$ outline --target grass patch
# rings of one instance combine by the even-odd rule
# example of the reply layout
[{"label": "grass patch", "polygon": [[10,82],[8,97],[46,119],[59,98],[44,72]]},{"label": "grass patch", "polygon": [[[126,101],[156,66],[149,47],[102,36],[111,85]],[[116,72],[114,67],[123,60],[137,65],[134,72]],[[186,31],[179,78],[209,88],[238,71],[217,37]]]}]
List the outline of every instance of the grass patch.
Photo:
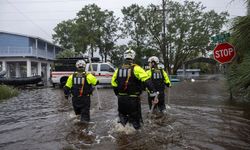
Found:
[{"label": "grass patch", "polygon": [[18,90],[10,86],[4,85],[0,85],[0,100],[5,99],[7,99],[18,95]]}]

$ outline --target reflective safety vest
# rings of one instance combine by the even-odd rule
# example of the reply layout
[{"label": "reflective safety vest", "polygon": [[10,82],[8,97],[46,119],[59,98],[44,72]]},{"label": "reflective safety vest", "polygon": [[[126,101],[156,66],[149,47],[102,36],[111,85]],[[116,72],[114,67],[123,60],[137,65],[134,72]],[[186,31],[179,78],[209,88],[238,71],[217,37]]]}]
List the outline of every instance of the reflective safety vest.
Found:
[{"label": "reflective safety vest", "polygon": [[92,94],[93,88],[87,81],[87,76],[88,74],[84,72],[83,73],[79,73],[77,72],[73,74],[72,79],[72,92],[73,96],[77,97],[86,96],[90,96],[88,95]]},{"label": "reflective safety vest", "polygon": [[151,79],[156,90],[159,91],[163,91],[165,87],[164,80],[163,70],[161,69],[151,69]]},{"label": "reflective safety vest", "polygon": [[119,95],[140,95],[142,90],[142,82],[136,78],[134,74],[134,70],[135,64],[129,65],[130,64],[125,64],[120,68],[118,70],[117,75],[117,79],[118,89]]}]

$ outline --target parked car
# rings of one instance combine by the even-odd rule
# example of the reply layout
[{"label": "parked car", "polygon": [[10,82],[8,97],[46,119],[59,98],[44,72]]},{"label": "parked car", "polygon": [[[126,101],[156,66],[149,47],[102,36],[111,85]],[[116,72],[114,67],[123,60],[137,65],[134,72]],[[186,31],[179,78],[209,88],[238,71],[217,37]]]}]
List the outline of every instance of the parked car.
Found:
[{"label": "parked car", "polygon": [[[73,74],[76,71],[75,62],[80,59],[63,59],[56,61],[54,66],[51,72],[51,82],[54,88],[57,85],[64,86],[69,76],[69,75]],[[112,76],[115,70],[114,66],[110,63],[100,62],[94,62],[92,63],[93,72],[91,71],[90,63],[87,63],[86,66],[86,72],[92,73],[92,74],[96,76],[99,81],[100,85],[110,85]]]}]

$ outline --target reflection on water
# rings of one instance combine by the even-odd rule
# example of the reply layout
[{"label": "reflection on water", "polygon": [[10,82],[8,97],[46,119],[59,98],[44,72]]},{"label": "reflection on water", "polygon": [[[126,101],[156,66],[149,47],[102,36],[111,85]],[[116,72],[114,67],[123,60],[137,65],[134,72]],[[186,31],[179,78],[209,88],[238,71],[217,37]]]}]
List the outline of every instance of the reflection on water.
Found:
[{"label": "reflection on water", "polygon": [[112,89],[99,89],[103,109],[97,109],[97,95],[92,96],[91,109],[91,122],[88,124],[83,124],[78,121],[80,119],[73,112],[70,101],[64,99],[63,93],[61,89],[47,88],[24,88],[19,96],[0,103],[0,149],[6,150],[19,149],[49,149],[53,150],[58,149],[238,149],[250,149],[250,127],[249,106],[228,102],[227,98],[228,94],[222,84],[210,82],[205,83],[181,83],[172,88],[169,104],[171,107],[168,111],[168,115],[156,114],[150,115],[145,92],[142,96],[142,108],[144,123],[142,129],[136,131],[129,125],[124,128],[117,122],[117,100]]}]

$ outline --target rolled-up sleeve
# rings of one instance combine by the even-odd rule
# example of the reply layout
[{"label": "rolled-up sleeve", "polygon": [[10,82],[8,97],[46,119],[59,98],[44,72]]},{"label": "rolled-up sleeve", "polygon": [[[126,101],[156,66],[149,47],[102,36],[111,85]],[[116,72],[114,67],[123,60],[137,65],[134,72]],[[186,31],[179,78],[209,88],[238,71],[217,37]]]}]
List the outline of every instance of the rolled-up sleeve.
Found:
[{"label": "rolled-up sleeve", "polygon": [[73,75],[70,75],[68,78],[66,83],[65,86],[71,89],[72,87],[72,81]]},{"label": "rolled-up sleeve", "polygon": [[116,69],[112,77],[111,84],[113,87],[117,87],[118,86],[117,81],[116,83],[118,69]]},{"label": "rolled-up sleeve", "polygon": [[95,86],[98,82],[97,78],[93,75],[92,74],[88,74],[87,77],[87,82],[90,84]]},{"label": "rolled-up sleeve", "polygon": [[167,85],[168,83],[170,87],[171,86],[171,82],[166,72],[163,70],[164,81]]},{"label": "rolled-up sleeve", "polygon": [[143,68],[139,67],[141,66],[136,65],[134,68],[134,73],[136,77],[137,78],[141,81],[144,82],[150,78]]}]

